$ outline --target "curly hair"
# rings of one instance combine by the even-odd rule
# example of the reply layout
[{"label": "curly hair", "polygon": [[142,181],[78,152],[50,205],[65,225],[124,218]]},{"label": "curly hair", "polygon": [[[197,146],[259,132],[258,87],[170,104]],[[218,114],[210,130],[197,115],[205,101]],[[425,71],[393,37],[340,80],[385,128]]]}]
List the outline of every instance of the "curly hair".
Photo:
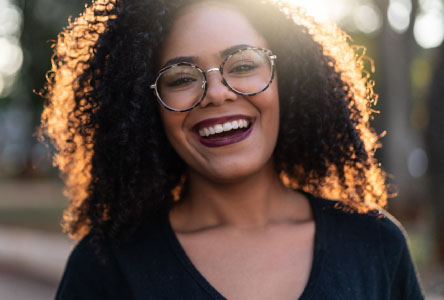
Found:
[{"label": "curly hair", "polygon": [[[63,228],[74,238],[80,238],[89,232],[118,241],[130,236],[139,226],[164,209],[171,207],[184,186],[186,165],[171,147],[164,133],[155,96],[149,89],[149,83],[153,82],[158,68],[159,50],[176,16],[182,8],[197,0],[96,0],[60,33],[54,48],[52,64],[42,96],[46,99],[39,133],[41,137],[47,136],[55,148],[54,163],[60,170],[66,185],[65,194],[71,201],[63,216]],[[373,84],[364,68],[365,50],[351,46],[349,37],[334,25],[320,25],[297,8],[285,1],[267,0],[224,0],[236,6],[267,41],[278,58],[277,67],[280,110],[280,126],[278,140],[273,156],[276,171],[285,185],[327,198],[340,200],[342,208],[363,213],[385,205],[388,196],[384,173],[374,156],[376,149],[380,147],[379,137],[369,124],[378,97],[373,92]]]}]

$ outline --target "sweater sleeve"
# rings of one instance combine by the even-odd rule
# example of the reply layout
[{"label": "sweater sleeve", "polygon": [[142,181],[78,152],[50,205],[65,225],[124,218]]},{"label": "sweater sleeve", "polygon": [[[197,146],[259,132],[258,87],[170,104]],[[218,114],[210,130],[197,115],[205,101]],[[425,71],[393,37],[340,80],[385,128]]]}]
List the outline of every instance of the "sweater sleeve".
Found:
[{"label": "sweater sleeve", "polygon": [[394,218],[390,215],[386,214],[386,216],[380,220],[380,230],[382,253],[386,262],[388,275],[391,283],[391,300],[417,300],[425,298],[415,266],[411,256],[407,241],[407,235],[401,224]]},{"label": "sweater sleeve", "polygon": [[131,299],[126,283],[112,257],[109,253],[104,253],[103,261],[96,255],[94,247],[90,242],[90,237],[88,236],[79,242],[70,255],[66,265],[65,270],[57,291],[55,298],[57,300],[67,300],[82,299],[87,300],[92,299],[96,300],[105,299]]}]

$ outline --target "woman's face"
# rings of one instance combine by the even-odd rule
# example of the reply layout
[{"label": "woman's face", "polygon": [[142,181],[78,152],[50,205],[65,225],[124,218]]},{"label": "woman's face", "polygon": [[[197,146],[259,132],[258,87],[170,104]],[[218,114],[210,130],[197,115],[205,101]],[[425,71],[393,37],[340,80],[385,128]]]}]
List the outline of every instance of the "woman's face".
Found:
[{"label": "woman's face", "polygon": [[[276,75],[270,86],[265,91],[254,96],[237,95],[221,82],[222,77],[219,71],[207,73],[208,89],[205,97],[199,105],[189,112],[173,112],[161,107],[160,112],[166,134],[172,146],[192,171],[216,182],[234,182],[246,176],[256,173],[270,163],[277,139],[279,123],[279,104]],[[205,70],[219,67],[225,57],[223,51],[243,44],[254,47],[268,48],[266,41],[255,30],[244,16],[233,7],[222,3],[204,2],[187,7],[176,19],[172,29],[165,41],[160,62],[162,66],[175,58],[183,57]],[[221,124],[242,120],[249,122],[248,128],[233,130],[223,134],[218,134],[202,137],[198,131],[215,130]]]}]

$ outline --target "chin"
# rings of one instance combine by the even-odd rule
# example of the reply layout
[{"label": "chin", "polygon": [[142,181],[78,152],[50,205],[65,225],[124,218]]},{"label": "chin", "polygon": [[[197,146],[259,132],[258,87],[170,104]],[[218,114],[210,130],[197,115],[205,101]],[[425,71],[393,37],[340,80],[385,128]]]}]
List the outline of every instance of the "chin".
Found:
[{"label": "chin", "polygon": [[269,161],[255,163],[250,161],[247,165],[245,160],[241,162],[226,162],[222,165],[212,169],[211,171],[205,172],[202,174],[210,180],[214,182],[222,183],[227,184],[238,183],[245,180],[249,179],[258,175],[262,172],[268,172],[273,169],[268,167],[271,166],[271,159],[267,160]]}]

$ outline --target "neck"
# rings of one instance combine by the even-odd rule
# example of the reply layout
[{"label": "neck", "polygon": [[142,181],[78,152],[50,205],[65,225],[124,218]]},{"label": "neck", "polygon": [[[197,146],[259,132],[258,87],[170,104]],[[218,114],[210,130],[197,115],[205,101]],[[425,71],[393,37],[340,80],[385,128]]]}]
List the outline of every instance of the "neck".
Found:
[{"label": "neck", "polygon": [[194,172],[190,171],[188,175],[188,193],[179,206],[183,213],[188,217],[186,221],[187,228],[200,228],[220,226],[232,226],[245,229],[263,227],[277,219],[282,219],[287,212],[284,203],[294,196],[294,193],[283,186],[280,181],[271,162],[267,166],[257,173],[233,182],[227,183],[216,183],[205,178]]}]

